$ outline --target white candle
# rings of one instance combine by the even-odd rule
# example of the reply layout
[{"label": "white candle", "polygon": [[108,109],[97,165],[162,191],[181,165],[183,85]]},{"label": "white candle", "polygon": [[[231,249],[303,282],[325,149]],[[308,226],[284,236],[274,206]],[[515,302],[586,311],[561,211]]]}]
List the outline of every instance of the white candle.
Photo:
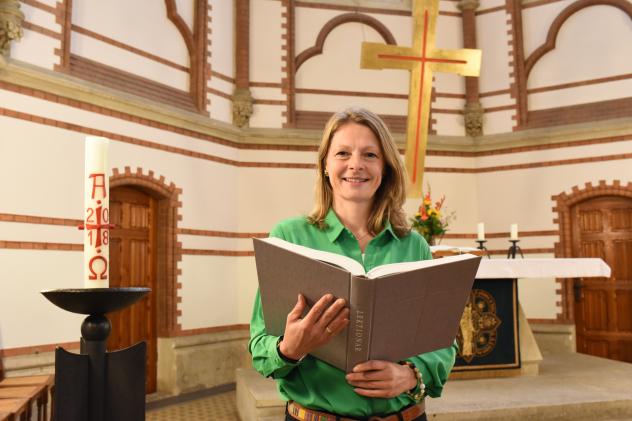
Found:
[{"label": "white candle", "polygon": [[484,227],[484,223],[480,222],[477,226],[477,238],[480,242],[481,241],[485,240],[485,234]]},{"label": "white candle", "polygon": [[510,227],[510,240],[518,240],[518,225],[516,224],[511,224]]},{"label": "white candle", "polygon": [[108,139],[100,137],[87,137],[85,144],[85,176],[84,181],[85,185],[84,220],[84,288],[107,288],[109,284],[109,194],[108,159]]}]

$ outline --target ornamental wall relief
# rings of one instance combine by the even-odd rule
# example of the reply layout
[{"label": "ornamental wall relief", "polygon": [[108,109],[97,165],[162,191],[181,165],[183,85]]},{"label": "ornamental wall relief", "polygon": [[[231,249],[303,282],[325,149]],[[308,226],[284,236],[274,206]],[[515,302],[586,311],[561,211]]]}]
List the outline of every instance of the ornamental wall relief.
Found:
[{"label": "ornamental wall relief", "polygon": [[6,59],[9,57],[11,41],[18,40],[23,37],[22,24],[24,19],[24,15],[20,9],[20,5],[18,0],[0,0],[0,65],[6,64]]}]

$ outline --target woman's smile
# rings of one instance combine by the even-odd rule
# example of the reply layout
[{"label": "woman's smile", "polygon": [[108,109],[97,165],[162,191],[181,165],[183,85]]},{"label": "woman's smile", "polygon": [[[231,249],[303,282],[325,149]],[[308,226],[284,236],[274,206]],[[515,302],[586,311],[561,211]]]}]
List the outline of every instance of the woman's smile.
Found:
[{"label": "woman's smile", "polygon": [[371,204],[375,194],[381,183],[384,166],[383,153],[377,137],[369,127],[355,123],[347,123],[338,129],[333,136],[326,160],[326,166],[334,198],[334,203],[340,205],[344,202],[349,202]]}]

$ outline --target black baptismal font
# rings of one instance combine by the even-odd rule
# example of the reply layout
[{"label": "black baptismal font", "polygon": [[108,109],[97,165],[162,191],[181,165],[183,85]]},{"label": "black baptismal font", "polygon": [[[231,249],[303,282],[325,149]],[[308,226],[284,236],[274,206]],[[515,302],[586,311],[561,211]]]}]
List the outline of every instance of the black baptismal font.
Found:
[{"label": "black baptismal font", "polygon": [[81,326],[80,354],[74,354],[58,346],[55,352],[55,406],[54,420],[67,421],[136,421],[145,419],[145,374],[146,342],[140,342],[126,349],[110,352],[106,351],[106,342],[111,330],[111,324],[105,314],[131,305],[150,292],[149,288],[104,288],[62,289],[42,291],[43,295],[54,304],[63,310],[87,315]]}]

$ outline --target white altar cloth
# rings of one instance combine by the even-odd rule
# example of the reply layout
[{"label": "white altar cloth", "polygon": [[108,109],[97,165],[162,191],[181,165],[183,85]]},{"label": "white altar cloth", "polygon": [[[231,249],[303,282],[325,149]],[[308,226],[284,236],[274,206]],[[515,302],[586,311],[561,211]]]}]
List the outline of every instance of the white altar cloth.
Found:
[{"label": "white altar cloth", "polygon": [[492,259],[482,258],[476,276],[477,279],[529,278],[545,278],[549,277],[562,278],[591,277],[609,277],[611,272],[610,268],[601,258],[542,258]]}]

